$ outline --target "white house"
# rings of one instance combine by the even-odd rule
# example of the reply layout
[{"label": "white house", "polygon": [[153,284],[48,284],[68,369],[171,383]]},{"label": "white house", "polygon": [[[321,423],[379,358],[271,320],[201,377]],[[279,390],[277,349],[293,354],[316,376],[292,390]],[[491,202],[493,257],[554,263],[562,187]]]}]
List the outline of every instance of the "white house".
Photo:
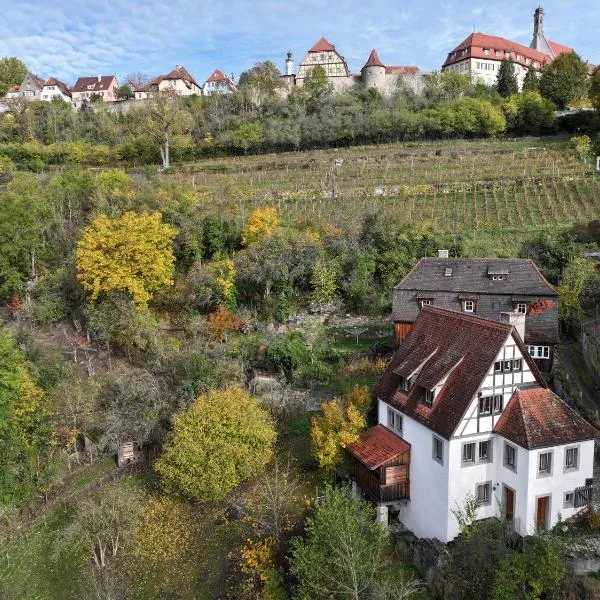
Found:
[{"label": "white house", "polygon": [[236,92],[238,88],[233,78],[226,75],[218,69],[215,69],[205,82],[203,88],[204,95],[221,94],[227,94]]},{"label": "white house", "polygon": [[147,85],[135,88],[134,93],[135,100],[143,100],[163,92],[173,93],[180,96],[202,95],[202,89],[191,74],[181,65],[177,65],[174,69],[165,75],[160,75],[156,77]]},{"label": "white house", "polygon": [[45,82],[41,92],[41,101],[51,101],[57,99],[67,102],[71,102],[72,96],[70,89],[64,82],[52,77]]},{"label": "white house", "polygon": [[572,516],[591,500],[595,429],[548,389],[535,363],[525,347],[519,329],[524,329],[524,317],[518,313],[506,313],[504,323],[425,305],[410,332],[399,347],[377,385],[378,424],[347,449],[354,459],[354,478],[365,494],[376,502],[380,519],[386,520],[389,512],[419,537],[434,538],[446,543],[458,536],[459,527],[453,512],[471,494],[479,499],[478,519],[500,516],[509,520],[520,535],[533,534],[537,528],[547,529]]}]

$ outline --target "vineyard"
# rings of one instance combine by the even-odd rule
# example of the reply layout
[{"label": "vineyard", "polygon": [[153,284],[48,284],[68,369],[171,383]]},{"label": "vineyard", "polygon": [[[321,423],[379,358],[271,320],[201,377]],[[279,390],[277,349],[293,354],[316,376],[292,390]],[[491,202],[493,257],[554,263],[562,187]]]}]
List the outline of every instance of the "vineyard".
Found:
[{"label": "vineyard", "polygon": [[219,159],[179,167],[178,175],[205,192],[214,210],[242,218],[255,206],[275,206],[283,218],[291,222],[309,222],[328,220],[338,223],[351,224],[361,218],[365,211],[375,209],[413,223],[431,222],[442,228],[471,235],[487,230],[519,230],[563,226],[598,218],[600,211],[600,177],[570,149],[567,140],[545,139],[541,140],[462,141],[411,143],[273,155]]}]

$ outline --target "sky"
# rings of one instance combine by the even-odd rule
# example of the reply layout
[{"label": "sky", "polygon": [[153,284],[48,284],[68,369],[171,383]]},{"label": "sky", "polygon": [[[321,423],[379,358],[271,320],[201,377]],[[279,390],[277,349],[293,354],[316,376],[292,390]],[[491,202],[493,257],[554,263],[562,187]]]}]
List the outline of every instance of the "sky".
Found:
[{"label": "sky", "polygon": [[[0,56],[18,56],[35,73],[44,78],[53,76],[72,84],[78,76],[115,75],[121,79],[135,71],[151,76],[168,73],[177,64],[184,65],[201,84],[217,68],[236,77],[259,60],[271,60],[283,71],[286,52],[291,50],[296,65],[311,46],[322,36],[326,37],[347,60],[351,71],[358,72],[374,47],[386,65],[416,65],[425,70],[439,69],[449,51],[474,31],[502,36],[528,45],[531,41],[536,0],[505,0],[499,3],[484,3],[480,0],[404,0],[400,2],[385,0],[279,0],[0,0]],[[545,0],[545,33],[549,39],[575,48],[584,59],[596,64],[600,63],[600,40],[597,32],[600,21],[600,0]]]}]

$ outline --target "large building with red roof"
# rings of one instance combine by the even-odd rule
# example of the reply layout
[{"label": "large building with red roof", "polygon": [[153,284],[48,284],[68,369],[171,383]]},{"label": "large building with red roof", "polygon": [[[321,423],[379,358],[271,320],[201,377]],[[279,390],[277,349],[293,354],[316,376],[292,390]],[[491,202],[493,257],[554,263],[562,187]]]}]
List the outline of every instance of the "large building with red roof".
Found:
[{"label": "large building with red roof", "polygon": [[532,41],[529,47],[499,36],[486,34],[477,32],[470,35],[449,53],[442,67],[442,71],[456,72],[470,76],[474,82],[482,82],[488,85],[495,85],[502,60],[511,60],[514,64],[520,87],[529,68],[539,73],[543,66],[550,63],[563,53],[573,52],[573,49],[558,43],[547,40],[544,33],[544,8],[538,7],[534,14],[534,29]]},{"label": "large building with red roof", "polygon": [[436,538],[445,544],[459,535],[459,524],[453,512],[469,498],[478,500],[477,519],[496,518],[508,520],[516,532],[522,536],[553,527],[559,520],[571,518],[591,502],[593,479],[594,444],[599,432],[550,390],[525,345],[518,329],[521,314],[509,311],[504,323],[425,304],[376,385],[378,423],[347,448],[352,460],[355,484],[376,504],[379,519],[400,522],[419,537]]},{"label": "large building with red roof", "polygon": [[364,65],[359,73],[352,73],[345,59],[329,41],[322,36],[308,51],[300,62],[296,74],[294,70],[292,55],[288,53],[285,65],[285,74],[282,78],[288,91],[295,86],[302,86],[305,80],[317,66],[322,69],[336,92],[343,92],[351,89],[356,85],[363,85],[368,89],[376,89],[383,95],[391,95],[398,87],[401,80],[416,93],[421,93],[423,86],[423,73],[417,66],[393,66],[384,64],[375,49],[372,50]]},{"label": "large building with red roof", "polygon": [[219,69],[215,69],[205,82],[203,88],[204,95],[225,94],[236,92],[238,88],[232,76],[228,76]]}]

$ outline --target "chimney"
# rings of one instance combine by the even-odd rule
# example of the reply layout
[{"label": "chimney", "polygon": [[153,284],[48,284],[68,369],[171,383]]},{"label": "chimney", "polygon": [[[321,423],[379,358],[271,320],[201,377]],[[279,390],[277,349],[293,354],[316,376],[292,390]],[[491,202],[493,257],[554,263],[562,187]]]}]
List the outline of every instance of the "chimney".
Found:
[{"label": "chimney", "polygon": [[449,258],[449,250],[447,249],[439,249],[438,252],[438,258],[440,258],[444,259]]},{"label": "chimney", "polygon": [[522,313],[514,312],[501,312],[501,322],[503,323],[512,325],[515,330],[519,335],[522,341],[524,341],[525,331],[526,315]]},{"label": "chimney", "polygon": [[101,75],[97,75],[97,81],[100,82],[101,80]]}]

